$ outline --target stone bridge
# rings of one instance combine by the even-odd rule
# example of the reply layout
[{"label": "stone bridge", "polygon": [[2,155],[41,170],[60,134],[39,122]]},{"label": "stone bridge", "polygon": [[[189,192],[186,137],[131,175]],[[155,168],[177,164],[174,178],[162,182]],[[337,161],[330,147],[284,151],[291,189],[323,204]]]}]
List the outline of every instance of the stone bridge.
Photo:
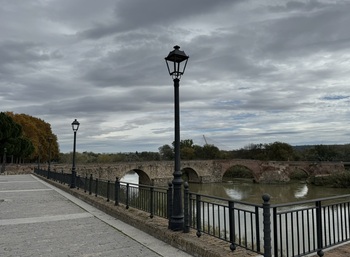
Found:
[{"label": "stone bridge", "polygon": [[[329,174],[346,171],[342,162],[284,162],[249,160],[239,159],[234,159],[230,160],[207,160],[181,161],[181,169],[184,175],[188,178],[189,182],[204,183],[210,183],[221,182],[226,173],[230,168],[239,166],[249,169],[252,173],[254,181],[259,183],[278,182],[288,182],[293,174],[298,173],[303,173],[307,177],[314,175]],[[173,180],[174,165],[174,161],[151,161],[149,162],[121,162],[110,164],[77,164],[77,175],[83,177],[92,175],[97,178],[114,181],[116,177],[121,178],[132,171],[136,172],[139,176],[139,184],[152,184],[160,186],[166,186],[168,182]],[[71,165],[52,165],[50,170],[69,172]]]}]

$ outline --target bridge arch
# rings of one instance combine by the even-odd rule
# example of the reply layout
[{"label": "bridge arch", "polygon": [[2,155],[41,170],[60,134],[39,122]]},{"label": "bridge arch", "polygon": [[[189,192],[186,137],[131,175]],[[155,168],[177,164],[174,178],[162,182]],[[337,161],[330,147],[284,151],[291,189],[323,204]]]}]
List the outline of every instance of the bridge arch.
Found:
[{"label": "bridge arch", "polygon": [[255,179],[254,175],[254,171],[249,168],[246,166],[239,164],[235,165],[233,165],[226,169],[223,174],[222,179],[223,182],[228,182],[238,178],[241,179],[250,179],[254,180]]},{"label": "bridge arch", "polygon": [[152,180],[150,178],[147,173],[140,169],[132,169],[125,173],[122,177],[124,177],[124,176],[133,172],[135,172],[138,176],[138,184],[146,185],[150,185],[152,184]]},{"label": "bridge arch", "polygon": [[294,169],[292,169],[289,173],[289,178],[292,180],[306,180],[310,175],[308,171],[301,167],[294,167]]},{"label": "bridge arch", "polygon": [[188,182],[191,183],[200,183],[201,181],[201,180],[198,174],[193,168],[189,167],[186,167],[182,169],[182,176],[183,180]]}]

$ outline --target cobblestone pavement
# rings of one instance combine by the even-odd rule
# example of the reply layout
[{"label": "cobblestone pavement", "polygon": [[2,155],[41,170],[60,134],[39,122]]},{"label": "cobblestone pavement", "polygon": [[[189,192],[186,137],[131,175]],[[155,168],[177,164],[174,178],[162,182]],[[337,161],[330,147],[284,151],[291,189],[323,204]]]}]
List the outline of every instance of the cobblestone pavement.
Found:
[{"label": "cobblestone pavement", "polygon": [[0,176],[0,257],[48,256],[52,257],[77,256],[87,257],[100,256],[107,257],[111,256],[156,257],[162,256],[173,257],[188,257],[189,255],[154,238],[149,235],[126,224],[106,214],[62,191],[31,175],[15,175],[11,176]]}]

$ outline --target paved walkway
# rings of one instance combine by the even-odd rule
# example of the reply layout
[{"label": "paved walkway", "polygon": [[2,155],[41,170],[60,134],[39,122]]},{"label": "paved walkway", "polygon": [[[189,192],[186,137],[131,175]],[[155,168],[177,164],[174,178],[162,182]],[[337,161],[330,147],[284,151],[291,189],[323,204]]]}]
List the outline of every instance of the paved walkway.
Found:
[{"label": "paved walkway", "polygon": [[96,256],[106,257],[110,256],[157,257],[161,256],[172,257],[188,257],[191,256],[154,238],[149,235],[110,216],[100,211],[95,208],[31,175],[15,175],[11,176],[0,176],[0,257],[48,256],[52,257],[77,256],[91,257]]}]

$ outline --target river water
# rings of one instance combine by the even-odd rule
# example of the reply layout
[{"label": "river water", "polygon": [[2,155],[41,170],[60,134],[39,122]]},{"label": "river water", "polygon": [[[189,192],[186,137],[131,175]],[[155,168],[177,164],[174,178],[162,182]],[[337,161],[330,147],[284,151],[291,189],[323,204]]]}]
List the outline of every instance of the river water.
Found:
[{"label": "river water", "polygon": [[[271,196],[271,204],[294,202],[340,195],[350,194],[350,189],[344,188],[331,188],[307,184],[302,182],[271,184],[259,184],[251,182],[251,180],[246,180],[238,179],[228,183],[222,183],[200,184],[191,183],[189,186],[191,192],[212,196],[252,203],[262,203],[262,195],[266,193]],[[133,172],[130,172],[121,179],[122,182],[126,182],[138,184],[139,180],[137,173]]]}]

